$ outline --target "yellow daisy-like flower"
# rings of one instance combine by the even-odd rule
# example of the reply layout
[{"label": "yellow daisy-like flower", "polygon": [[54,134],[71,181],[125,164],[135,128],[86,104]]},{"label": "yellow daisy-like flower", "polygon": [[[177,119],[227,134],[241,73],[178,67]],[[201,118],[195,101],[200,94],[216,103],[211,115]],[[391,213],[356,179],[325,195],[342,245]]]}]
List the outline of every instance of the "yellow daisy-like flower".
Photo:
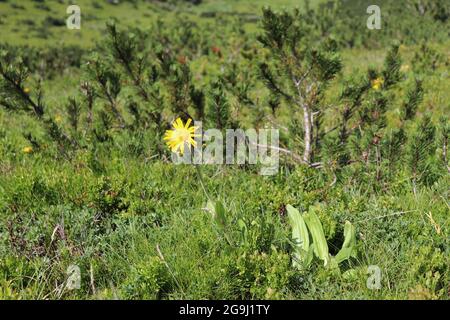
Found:
[{"label": "yellow daisy-like flower", "polygon": [[373,80],[372,81],[372,88],[376,90],[380,90],[383,84],[384,84],[384,80],[382,78],[378,78]]},{"label": "yellow daisy-like flower", "polygon": [[184,126],[182,119],[178,118],[172,124],[174,130],[167,130],[163,139],[167,142],[166,143],[173,153],[179,150],[182,155],[184,152],[185,144],[191,145],[195,148],[197,144],[194,138],[200,135],[195,134],[195,130],[199,128],[194,126],[190,127],[192,120],[189,118]]},{"label": "yellow daisy-like flower", "polygon": [[31,90],[29,89],[31,88],[25,87],[23,90],[23,91],[25,94],[29,94]]},{"label": "yellow daisy-like flower", "polygon": [[22,150],[23,152],[28,154],[32,152],[33,152],[33,148],[30,146],[26,146],[28,147],[24,147]]}]

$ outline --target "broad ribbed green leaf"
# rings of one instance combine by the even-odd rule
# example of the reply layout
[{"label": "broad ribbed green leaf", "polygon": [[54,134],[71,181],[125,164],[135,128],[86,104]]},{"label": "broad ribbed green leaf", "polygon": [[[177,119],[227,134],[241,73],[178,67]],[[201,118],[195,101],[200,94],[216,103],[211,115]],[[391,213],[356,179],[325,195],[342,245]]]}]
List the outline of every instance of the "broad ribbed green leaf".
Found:
[{"label": "broad ribbed green leaf", "polygon": [[303,263],[309,264],[308,261],[312,260],[308,258],[308,252],[310,247],[309,240],[309,234],[304,220],[302,216],[299,211],[290,205],[287,205],[286,207],[288,214],[289,219],[292,229],[292,238],[296,245],[295,250],[295,258],[293,263],[295,267],[301,268]]},{"label": "broad ribbed green leaf", "polygon": [[318,258],[324,261],[324,265],[326,266],[329,260],[329,252],[322,225],[318,217],[312,209],[308,213],[304,215],[304,221],[305,221],[313,240],[314,250],[315,253]]},{"label": "broad ribbed green leaf", "polygon": [[211,212],[214,219],[219,226],[223,228],[226,226],[226,218],[225,209],[221,201],[213,201],[209,200],[207,204],[207,210]]},{"label": "broad ribbed green leaf", "polygon": [[217,217],[216,215],[217,221],[223,226],[221,227],[225,227],[227,223],[225,209],[222,202],[220,201],[216,201],[216,203],[215,208]]},{"label": "broad ribbed green leaf", "polygon": [[345,260],[350,258],[351,256],[354,257],[356,256],[356,234],[355,227],[348,221],[345,222],[344,231],[344,242],[341,249],[336,256],[336,260],[339,264],[340,263]]}]

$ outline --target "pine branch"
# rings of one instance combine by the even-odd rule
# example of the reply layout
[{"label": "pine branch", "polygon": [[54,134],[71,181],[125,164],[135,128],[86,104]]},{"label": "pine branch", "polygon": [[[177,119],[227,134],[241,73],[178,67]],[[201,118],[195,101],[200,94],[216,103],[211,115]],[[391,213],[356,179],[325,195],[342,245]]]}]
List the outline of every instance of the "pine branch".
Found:
[{"label": "pine branch", "polygon": [[209,106],[207,116],[207,118],[210,124],[219,129],[225,129],[231,124],[230,113],[230,107],[228,99],[224,91],[224,86],[223,81],[220,79],[212,82],[211,87],[209,91]]},{"label": "pine branch", "polygon": [[392,46],[385,59],[384,65],[384,69],[382,73],[384,81],[383,87],[388,88],[394,85],[400,81],[402,77],[400,70],[401,65],[402,61],[399,54],[399,46],[397,45]]},{"label": "pine branch", "polygon": [[407,99],[404,103],[402,107],[402,120],[404,121],[413,119],[416,113],[418,107],[421,102],[422,102],[423,98],[424,92],[421,80],[417,80],[416,79],[414,88],[410,89],[407,94]]}]

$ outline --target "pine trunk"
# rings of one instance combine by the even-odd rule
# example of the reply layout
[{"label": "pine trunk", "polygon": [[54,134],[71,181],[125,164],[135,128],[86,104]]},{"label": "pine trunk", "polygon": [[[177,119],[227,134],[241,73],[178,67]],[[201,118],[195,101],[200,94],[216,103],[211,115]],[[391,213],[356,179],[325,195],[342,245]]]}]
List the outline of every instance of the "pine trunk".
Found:
[{"label": "pine trunk", "polygon": [[307,163],[310,163],[311,151],[311,142],[312,132],[311,113],[308,106],[307,105],[303,105],[304,119],[304,144],[305,144],[304,148],[303,161]]}]

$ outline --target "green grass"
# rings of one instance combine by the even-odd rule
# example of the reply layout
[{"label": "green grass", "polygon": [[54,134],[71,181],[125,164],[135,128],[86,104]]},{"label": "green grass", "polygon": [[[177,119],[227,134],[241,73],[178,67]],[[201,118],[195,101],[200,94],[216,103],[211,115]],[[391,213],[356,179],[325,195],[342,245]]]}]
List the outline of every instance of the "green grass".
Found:
[{"label": "green grass", "polygon": [[[37,2],[29,1],[23,1],[19,4],[25,8],[23,9],[13,8],[9,2],[0,2],[0,11],[3,23],[1,41],[18,44],[27,44],[35,46],[44,46],[48,45],[49,40],[56,45],[64,45],[75,44],[83,46],[92,46],[96,40],[101,38],[105,23],[110,19],[116,19],[125,25],[134,26],[144,26],[151,20],[154,13],[154,7],[149,5],[140,5],[137,9],[130,3],[126,2],[119,5],[108,4],[107,2],[85,0],[72,3],[80,6],[82,18],[82,30],[70,30],[65,26],[65,22],[69,15],[65,13],[68,5],[60,3],[59,1],[46,1],[45,3],[49,11],[36,7]],[[63,26],[42,26],[47,17],[58,19],[64,24]],[[32,21],[33,25],[27,27],[24,21]],[[97,8],[93,3],[99,3],[102,8]],[[40,27],[43,31],[36,31]]]},{"label": "green grass", "polygon": [[[178,15],[186,15],[198,21],[198,17],[203,13],[214,12],[221,14],[231,14],[241,13],[259,17],[263,6],[268,5],[279,9],[299,6],[301,1],[286,0],[274,2],[265,0],[249,1],[236,0],[228,1],[221,1],[209,0],[198,6],[186,5],[178,7],[173,7],[161,4],[157,5],[138,1],[137,6],[130,2],[124,2],[117,5],[110,4],[105,1],[79,0],[70,3],[80,6],[81,12],[81,30],[69,30],[65,26],[65,22],[69,15],[65,13],[68,5],[56,0],[45,1],[48,11],[39,6],[39,2],[27,1],[20,1],[20,8],[13,7],[11,2],[0,2],[0,18],[2,31],[0,42],[19,44],[26,44],[41,47],[46,46],[50,42],[58,46],[74,44],[86,47],[92,46],[98,40],[102,38],[105,23],[111,19],[117,20],[121,25],[145,28],[153,23],[157,14],[163,13],[168,20],[178,19]],[[49,17],[60,20],[64,26],[57,26],[45,25],[45,20]],[[205,17],[205,21],[212,20]]]},{"label": "green grass", "polygon": [[[171,298],[202,299],[219,298],[350,299],[411,298],[411,289],[422,288],[424,296],[443,298],[447,292],[437,284],[448,282],[447,232],[448,228],[448,199],[444,199],[445,182],[429,191],[413,196],[411,184],[404,182],[397,189],[381,194],[368,194],[357,186],[346,188],[326,188],[319,194],[315,188],[327,186],[317,172],[299,169],[269,179],[223,167],[204,167],[206,187],[211,196],[222,198],[226,208],[227,232],[234,245],[228,245],[221,230],[204,208],[206,201],[192,167],[156,164],[146,165],[130,159],[113,159],[106,174],[101,177],[92,175],[82,155],[71,165],[37,159],[24,159],[8,171],[3,166],[1,206],[9,215],[9,220],[21,219],[28,230],[23,251],[31,255],[34,250],[46,250],[47,257],[27,260],[11,254],[0,266],[3,278],[15,280],[4,288],[23,298]],[[318,264],[308,272],[294,272],[290,265],[290,257],[283,251],[290,233],[286,217],[280,211],[284,204],[289,203],[299,208],[305,208],[318,200],[327,206],[320,214],[332,252],[337,249],[342,232],[342,222],[348,219],[356,226],[358,234],[358,258],[344,265],[338,275]],[[79,265],[82,272],[82,290],[58,293],[58,288],[63,282],[66,269],[71,264]],[[369,290],[366,286],[366,267],[375,264],[382,269],[382,290]],[[249,237],[244,241],[236,222],[241,219],[247,225]],[[52,237],[56,225],[64,225],[64,239],[57,233]],[[92,222],[92,217],[99,208],[107,215]],[[93,271],[96,290],[94,296],[90,284],[90,267]],[[342,276],[351,267],[355,270],[351,277]]]}]

